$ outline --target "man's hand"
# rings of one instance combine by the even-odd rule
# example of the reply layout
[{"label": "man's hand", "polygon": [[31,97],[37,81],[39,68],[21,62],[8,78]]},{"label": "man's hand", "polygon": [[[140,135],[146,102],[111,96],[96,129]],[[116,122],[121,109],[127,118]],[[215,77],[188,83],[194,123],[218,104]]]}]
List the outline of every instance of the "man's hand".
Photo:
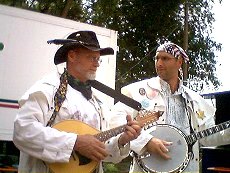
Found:
[{"label": "man's hand", "polygon": [[169,150],[167,149],[167,145],[168,146],[172,145],[172,142],[170,142],[158,139],[159,138],[154,138],[154,137],[147,143],[146,148],[147,146],[147,151],[150,153],[154,153],[159,154],[162,158],[167,159],[171,159],[171,158],[168,154]]},{"label": "man's hand", "polygon": [[74,149],[76,151],[80,153],[78,154],[82,154],[81,155],[98,162],[105,159],[108,155],[108,153],[105,148],[105,144],[104,143],[100,141],[92,135],[78,135],[77,140],[75,144]]},{"label": "man's hand", "polygon": [[137,121],[133,121],[130,115],[127,115],[126,120],[127,118],[127,124],[125,132],[123,132],[119,138],[118,143],[123,146],[128,143],[132,140],[136,139],[140,134],[141,130],[141,127]]}]

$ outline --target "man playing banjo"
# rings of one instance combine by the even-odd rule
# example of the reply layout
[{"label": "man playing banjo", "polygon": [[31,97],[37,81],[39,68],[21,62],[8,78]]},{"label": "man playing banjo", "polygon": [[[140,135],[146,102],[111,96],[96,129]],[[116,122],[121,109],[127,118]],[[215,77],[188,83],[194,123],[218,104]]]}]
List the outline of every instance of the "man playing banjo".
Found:
[{"label": "man playing banjo", "polygon": [[[130,84],[121,89],[122,93],[140,102],[143,108],[147,110],[158,111],[164,111],[164,113],[157,122],[158,125],[152,127],[146,130],[142,130],[141,134],[138,138],[131,142],[131,148],[134,152],[133,163],[130,168],[130,172],[183,172],[199,172],[199,145],[210,146],[229,144],[230,142],[230,135],[229,122],[225,123],[223,128],[219,128],[212,133],[212,128],[210,131],[210,135],[200,133],[200,131],[213,127],[215,124],[214,117],[215,113],[215,109],[210,105],[197,93],[183,85],[183,79],[182,66],[183,60],[186,64],[189,60],[189,59],[184,50],[179,46],[171,42],[167,42],[159,46],[156,51],[155,60],[155,67],[158,76]],[[112,127],[124,122],[127,114],[135,116],[137,112],[131,108],[118,101],[113,108],[113,112],[117,115],[111,122]],[[188,136],[195,133],[199,134],[196,136]]]}]

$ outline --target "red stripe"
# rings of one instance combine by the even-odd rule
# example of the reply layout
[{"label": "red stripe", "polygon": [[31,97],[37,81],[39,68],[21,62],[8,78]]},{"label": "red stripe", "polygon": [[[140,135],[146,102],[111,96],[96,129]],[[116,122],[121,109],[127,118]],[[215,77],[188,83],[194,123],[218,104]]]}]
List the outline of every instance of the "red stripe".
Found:
[{"label": "red stripe", "polygon": [[0,107],[5,107],[17,109],[19,108],[19,105],[14,105],[4,104],[0,103]]}]

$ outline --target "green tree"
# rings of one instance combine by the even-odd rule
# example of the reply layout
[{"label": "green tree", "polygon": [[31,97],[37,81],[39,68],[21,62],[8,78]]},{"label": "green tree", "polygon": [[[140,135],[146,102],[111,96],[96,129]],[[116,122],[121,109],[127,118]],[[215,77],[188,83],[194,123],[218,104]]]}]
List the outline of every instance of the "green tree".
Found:
[{"label": "green tree", "polygon": [[[118,31],[118,45],[120,49],[117,56],[117,64],[116,85],[117,89],[129,83],[156,75],[153,58],[154,57],[154,53],[158,44],[168,40],[183,46],[184,42],[184,0],[168,0],[164,1],[150,0],[109,0],[98,0],[96,1],[91,1],[93,10],[90,15],[92,16],[92,23],[100,26],[104,26]],[[198,91],[202,91],[204,85],[208,85],[212,84],[216,89],[220,84],[216,75],[216,67],[215,69],[216,60],[215,51],[221,51],[221,44],[215,42],[211,37],[212,29],[212,24],[215,20],[212,12],[213,4],[216,3],[212,0],[191,0],[187,2],[189,7],[188,16],[189,14],[188,23],[188,54],[190,58],[189,69],[188,68],[189,87]]]},{"label": "green tree", "polygon": [[[119,51],[117,55],[116,87],[118,90],[123,86],[129,83],[156,75],[153,58],[157,45],[167,40],[171,41],[182,46],[184,45],[184,5],[186,0],[166,0],[162,1],[156,0],[81,0],[0,0],[0,3],[36,11],[57,16],[101,26],[118,31],[118,41]],[[212,25],[215,20],[212,11],[213,4],[222,0],[187,0],[189,8],[188,15],[188,54],[191,60],[188,69],[189,87],[200,92],[205,85],[213,85],[215,89],[220,85],[216,73],[216,51],[221,51],[221,44],[214,41],[211,36],[212,30]]]},{"label": "green tree", "polygon": [[82,0],[0,0],[0,4],[3,4],[16,7],[30,10],[35,11],[46,14],[48,14],[56,16],[70,19],[82,22],[85,22],[86,18],[83,6]]},{"label": "green tree", "polygon": [[[156,75],[153,58],[157,45],[168,40],[180,45],[184,45],[184,10],[185,0],[165,0],[163,1],[155,0],[70,0],[0,0],[0,4],[18,7],[66,18],[77,21],[84,22],[104,27],[118,31],[118,41],[119,51],[117,55],[116,87],[118,90],[123,86],[129,83]],[[216,62],[216,51],[221,51],[221,44],[216,42],[211,36],[212,30],[212,25],[215,20],[212,11],[213,4],[219,2],[220,4],[221,0],[187,0],[189,8],[188,15],[188,49],[187,53],[190,57],[189,70],[188,68],[189,87],[198,91],[202,91],[204,85],[213,85],[216,89],[220,84],[216,75],[216,70],[215,66]],[[121,170],[121,164],[115,165],[108,163],[106,172],[116,172]],[[125,162],[129,164],[131,159],[128,157],[122,164]],[[126,167],[122,165],[122,168]]]}]

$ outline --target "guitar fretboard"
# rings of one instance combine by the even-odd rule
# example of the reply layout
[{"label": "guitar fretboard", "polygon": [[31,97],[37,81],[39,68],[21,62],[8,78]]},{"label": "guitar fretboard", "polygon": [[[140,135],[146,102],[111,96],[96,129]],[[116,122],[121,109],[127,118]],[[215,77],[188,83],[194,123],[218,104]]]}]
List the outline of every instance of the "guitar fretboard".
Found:
[{"label": "guitar fretboard", "polygon": [[[138,116],[134,119],[144,126],[146,127],[144,128],[148,128],[148,124],[149,125],[157,120],[162,114],[164,113],[159,111],[157,112],[153,112],[145,110],[140,110]],[[113,137],[125,131],[125,128],[127,124],[125,124],[109,130],[105,131],[102,132],[95,135],[94,136],[99,140],[102,142],[104,142]]]},{"label": "guitar fretboard", "polygon": [[125,131],[125,129],[126,125],[123,125],[118,127],[105,131],[104,131],[95,135],[94,136],[99,140],[102,142],[104,142],[111,138],[112,137],[113,137]]},{"label": "guitar fretboard", "polygon": [[198,140],[202,138],[206,137],[215,133],[219,132],[228,128],[230,128],[230,121],[227,121],[218,125],[216,125],[212,127],[201,131],[187,136],[185,137],[187,142],[190,144],[192,144]]}]

